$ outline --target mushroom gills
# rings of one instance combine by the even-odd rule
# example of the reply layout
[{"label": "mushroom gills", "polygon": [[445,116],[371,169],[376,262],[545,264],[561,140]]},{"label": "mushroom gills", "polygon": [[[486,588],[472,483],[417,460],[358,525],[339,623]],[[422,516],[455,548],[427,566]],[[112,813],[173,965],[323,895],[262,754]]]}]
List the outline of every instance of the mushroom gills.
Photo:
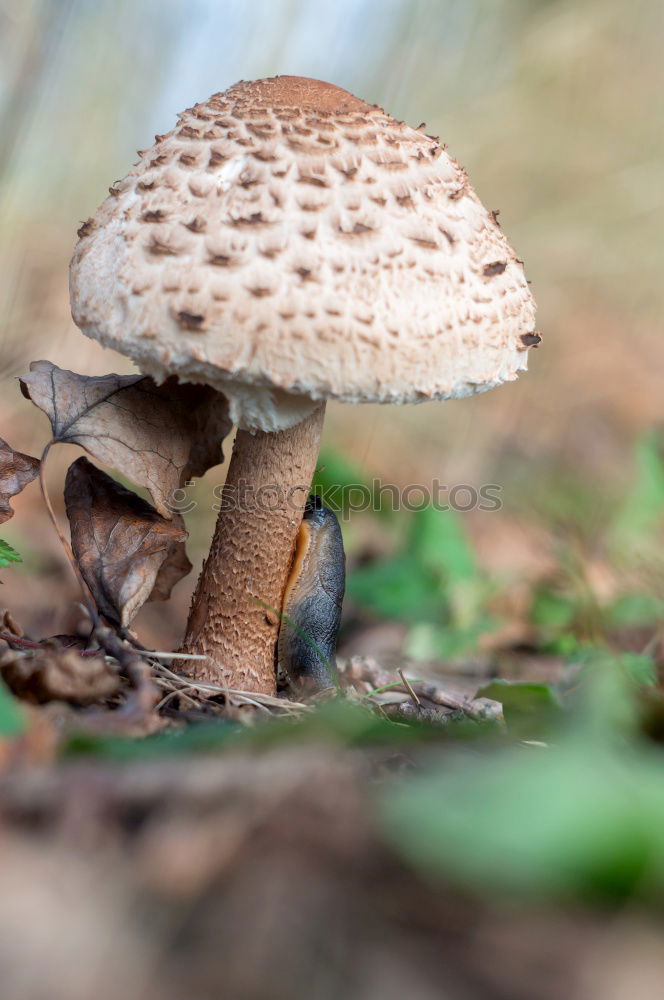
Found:
[{"label": "mushroom gills", "polygon": [[316,692],[338,687],[335,653],[345,587],[345,556],[341,531],[336,515],[322,503],[321,498],[312,494],[307,501],[303,520],[298,533],[293,561],[285,590],[278,643],[278,665],[293,689],[299,692]]}]

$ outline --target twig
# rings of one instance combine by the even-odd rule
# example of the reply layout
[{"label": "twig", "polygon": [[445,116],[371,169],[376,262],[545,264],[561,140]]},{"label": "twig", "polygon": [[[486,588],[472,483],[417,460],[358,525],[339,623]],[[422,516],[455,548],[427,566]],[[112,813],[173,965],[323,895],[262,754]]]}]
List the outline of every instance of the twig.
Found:
[{"label": "twig", "polygon": [[311,711],[312,707],[306,704],[282,699],[272,696],[223,687],[215,684],[199,681],[192,681],[175,674],[162,664],[156,664],[157,677],[160,676],[179,688],[188,691],[199,691],[208,697],[215,696],[222,696],[228,700],[234,700],[239,703],[278,708],[287,712],[294,712]]},{"label": "twig", "polygon": [[[8,633],[0,632],[0,640],[4,641],[11,645],[24,649],[36,650],[39,649],[49,649],[48,640],[36,641],[30,640]],[[82,657],[93,657],[98,656],[104,652],[100,649],[86,650],[74,650],[65,646],[59,647],[63,651],[75,652]]]},{"label": "twig", "polygon": [[417,708],[421,708],[421,702],[407,678],[405,676],[402,669],[400,667],[397,671],[403,683],[411,697]]},{"label": "twig", "polygon": [[0,632],[0,639],[11,645],[26,649],[37,649],[41,648],[41,643],[13,635],[9,633]]},{"label": "twig", "polygon": [[104,651],[118,662],[121,672],[126,678],[135,692],[135,698],[129,698],[123,712],[129,716],[144,714],[153,710],[158,697],[156,687],[152,680],[150,667],[143,658],[130,648],[107,626],[96,624],[93,630],[92,635]]},{"label": "twig", "polygon": [[361,699],[364,700],[370,699],[377,695],[389,690],[398,690],[403,688],[403,685],[400,681],[380,685],[382,686],[373,688],[365,694],[361,695]]},{"label": "twig", "polygon": [[472,699],[464,698],[458,698],[445,692],[438,685],[425,682],[416,682],[417,689],[422,697],[436,704],[454,711],[461,711],[469,717],[475,719],[480,719],[484,717],[484,710],[478,706],[474,705]]},{"label": "twig", "polygon": [[423,700],[453,711],[462,712],[471,719],[480,720],[485,717],[485,708],[474,704],[472,699],[456,697],[445,692],[439,684],[415,680],[409,681],[400,668],[397,672],[401,678],[401,682],[391,682],[389,672],[360,659],[357,663],[349,661],[342,672],[342,676],[352,683],[359,680],[372,685],[374,689],[363,696],[365,700],[370,700],[375,695],[387,690],[402,690],[409,695],[420,711],[427,711],[427,707],[420,702]]},{"label": "twig", "polygon": [[149,650],[145,650],[146,655],[159,659],[171,659],[186,660],[201,661],[209,659],[208,655],[193,654],[189,654],[174,652],[162,652]]},{"label": "twig", "polygon": [[165,707],[167,703],[180,694],[184,694],[186,689],[180,689],[172,688],[155,706],[155,712],[158,713]]}]

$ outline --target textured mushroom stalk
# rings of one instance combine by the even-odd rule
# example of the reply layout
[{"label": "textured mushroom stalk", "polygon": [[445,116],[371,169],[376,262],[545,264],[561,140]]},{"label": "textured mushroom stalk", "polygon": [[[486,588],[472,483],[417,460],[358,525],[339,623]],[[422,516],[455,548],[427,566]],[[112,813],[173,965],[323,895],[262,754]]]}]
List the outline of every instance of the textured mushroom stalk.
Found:
[{"label": "textured mushroom stalk", "polygon": [[209,660],[197,662],[194,671],[197,678],[237,689],[268,694],[276,693],[275,654],[283,595],[318,453],[324,414],[323,404],[308,417],[291,429],[272,433],[238,430],[210,553],[206,560],[193,597],[183,651],[205,655]]}]

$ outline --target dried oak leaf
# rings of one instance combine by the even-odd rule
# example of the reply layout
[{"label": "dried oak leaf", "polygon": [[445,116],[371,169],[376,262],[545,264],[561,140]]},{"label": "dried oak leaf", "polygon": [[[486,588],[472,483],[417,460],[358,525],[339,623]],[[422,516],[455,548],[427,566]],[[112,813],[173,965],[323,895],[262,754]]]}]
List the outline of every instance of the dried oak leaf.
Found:
[{"label": "dried oak leaf", "polygon": [[30,373],[20,379],[22,393],[50,417],[54,441],[80,445],[99,461],[116,469],[138,485],[149,489],[160,515],[171,518],[169,500],[180,486],[222,461],[221,442],[231,429],[226,398],[211,387],[178,382],[175,377],[158,386],[152,378],[140,375],[124,376],[113,374],[97,377],[84,376],[62,369],[47,361],[31,363]]},{"label": "dried oak leaf", "polygon": [[0,439],[0,524],[9,520],[14,513],[9,504],[9,499],[22,491],[22,489],[38,476],[40,464],[39,460],[13,450],[4,440]]},{"label": "dried oak leaf", "polygon": [[146,600],[167,600],[173,585],[190,571],[191,565],[184,550],[184,541],[188,536],[181,517],[176,514],[170,521],[163,518],[149,503],[108,476],[83,457],[70,465],[65,482],[65,503],[71,531],[72,549],[82,575],[94,598],[100,612],[111,622],[127,628]]},{"label": "dried oak leaf", "polygon": [[41,704],[56,700],[82,705],[92,704],[109,698],[120,690],[121,680],[117,669],[101,655],[97,657],[83,658],[74,651],[45,646],[33,653],[9,652],[4,654],[0,663],[0,675],[14,695],[35,704]]},{"label": "dried oak leaf", "polygon": [[0,631],[18,637],[22,637],[25,633],[21,626],[17,623],[9,609],[4,609],[0,609]]}]

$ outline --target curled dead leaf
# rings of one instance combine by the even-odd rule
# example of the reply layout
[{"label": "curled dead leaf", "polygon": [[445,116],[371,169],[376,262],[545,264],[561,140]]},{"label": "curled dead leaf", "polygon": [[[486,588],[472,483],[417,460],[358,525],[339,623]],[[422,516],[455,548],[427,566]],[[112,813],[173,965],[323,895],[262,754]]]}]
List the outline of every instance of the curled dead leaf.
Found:
[{"label": "curled dead leaf", "polygon": [[148,489],[160,514],[169,519],[172,515],[170,499],[179,487],[222,461],[221,442],[231,429],[227,401],[222,394],[208,386],[179,383],[175,377],[158,386],[151,377],[111,375],[96,377],[84,376],[59,368],[46,360],[31,363],[30,373],[20,379],[22,392],[50,418],[54,441],[80,445],[101,462],[114,468],[138,485]]},{"label": "curled dead leaf", "polygon": [[56,700],[80,705],[89,705],[105,700],[120,691],[121,681],[117,668],[102,656],[83,659],[74,651],[45,646],[32,653],[5,651],[0,662],[0,675],[13,694],[36,705]]},{"label": "curled dead leaf", "polygon": [[184,542],[188,535],[180,514],[167,521],[146,501],[118,483],[83,457],[70,465],[65,482],[65,503],[71,531],[72,550],[83,577],[94,598],[100,612],[111,622],[127,628],[146,600],[167,600],[173,586],[190,571],[191,565],[184,550]]},{"label": "curled dead leaf", "polygon": [[37,459],[13,450],[4,440],[0,439],[0,524],[8,521],[14,513],[9,504],[9,499],[22,491],[22,489],[38,476],[40,464]]},{"label": "curled dead leaf", "polygon": [[21,637],[25,634],[21,626],[17,623],[9,609],[2,608],[0,611],[0,631],[14,636]]}]

